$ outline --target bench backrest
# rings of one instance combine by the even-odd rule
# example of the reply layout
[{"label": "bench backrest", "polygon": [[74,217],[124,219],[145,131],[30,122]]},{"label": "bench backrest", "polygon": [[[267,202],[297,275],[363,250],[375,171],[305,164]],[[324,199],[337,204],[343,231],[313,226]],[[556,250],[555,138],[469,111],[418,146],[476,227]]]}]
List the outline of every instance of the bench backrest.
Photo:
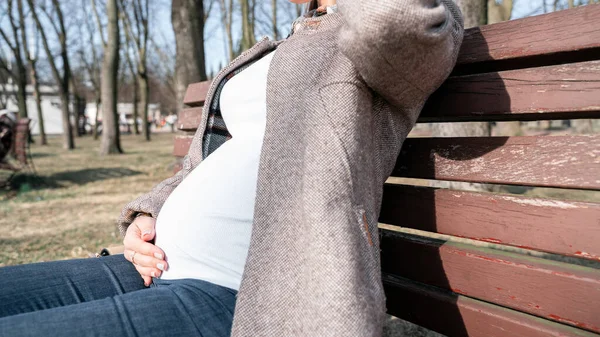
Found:
[{"label": "bench backrest", "polygon": [[[573,201],[566,197],[571,191],[600,191],[600,137],[596,135],[565,135],[557,136],[435,138],[410,138],[406,140],[391,179],[385,186],[380,221],[382,269],[389,313],[450,336],[600,336],[600,197],[592,195],[594,201]],[[428,101],[419,122],[507,121],[600,119],[600,5],[589,6],[467,30],[457,65],[451,77]],[[461,191],[427,186],[428,180],[436,180],[552,188],[557,198],[549,199],[504,194]],[[188,107],[180,114],[179,129],[192,133],[198,126],[207,83],[190,85],[184,102]],[[187,134],[176,138],[175,155],[182,158],[187,152],[193,135]]]}]

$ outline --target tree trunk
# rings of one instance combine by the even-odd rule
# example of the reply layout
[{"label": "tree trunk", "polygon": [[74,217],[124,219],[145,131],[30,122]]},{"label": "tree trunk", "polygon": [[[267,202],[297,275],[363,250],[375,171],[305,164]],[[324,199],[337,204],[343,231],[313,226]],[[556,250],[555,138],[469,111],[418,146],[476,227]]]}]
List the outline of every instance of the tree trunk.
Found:
[{"label": "tree trunk", "polygon": [[104,56],[102,72],[101,87],[103,118],[103,129],[100,150],[100,155],[114,154],[123,152],[120,144],[119,123],[119,119],[117,111],[117,78],[119,58],[119,32],[118,17],[117,0],[107,0],[107,16],[108,20],[107,31],[107,43],[104,52]]},{"label": "tree trunk", "polygon": [[28,118],[27,103],[26,105],[27,95],[26,91],[27,79],[27,72],[25,67],[21,61],[17,59],[17,69],[16,84],[18,88],[18,92],[16,94],[17,98],[17,102],[19,111],[18,114],[20,118]]},{"label": "tree trunk", "polygon": [[[172,0],[171,14],[172,22],[176,43],[176,59],[175,82],[177,105],[177,114],[183,106],[183,100],[187,87],[191,83],[205,81],[207,78],[205,64],[204,37],[204,9],[202,0]],[[144,96],[143,89],[140,85],[140,95]],[[147,124],[147,119],[143,122]]]},{"label": "tree trunk", "polygon": [[465,28],[469,28],[483,25],[487,24],[487,0],[456,0],[456,2],[460,8],[463,14]]},{"label": "tree trunk", "polygon": [[252,23],[252,17],[251,8],[249,0],[240,0],[241,7],[242,23],[242,37],[240,45],[240,53],[249,49],[253,46],[256,42],[254,31],[254,27]]},{"label": "tree trunk", "polygon": [[279,38],[277,24],[277,0],[272,0],[272,22],[273,36],[275,41],[277,41]]},{"label": "tree trunk", "polygon": [[151,140],[150,128],[150,124],[148,118],[149,89],[148,80],[147,76],[145,71],[138,75],[138,83],[140,91],[140,106],[142,110],[143,128],[144,136],[147,142]]},{"label": "tree trunk", "polygon": [[99,96],[97,96],[95,101],[96,109],[96,113],[94,119],[95,119],[94,123],[93,132],[93,139],[96,140],[98,139],[98,125],[99,121],[98,117],[100,113],[101,97]]},{"label": "tree trunk", "polygon": [[139,93],[139,84],[137,78],[132,82],[134,82],[133,97],[133,112],[134,128],[134,132],[135,136],[140,134],[138,122],[139,116],[139,103],[138,105],[139,96],[138,91]]},{"label": "tree trunk", "polygon": [[40,145],[47,145],[47,138],[45,132],[43,113],[42,109],[41,100],[41,95],[39,89],[39,83],[36,70],[36,62],[30,61],[31,80],[33,88],[33,93],[36,105],[38,118],[38,122],[40,135]]},{"label": "tree trunk", "polygon": [[75,148],[73,133],[72,127],[70,119],[69,100],[69,93],[67,88],[61,87],[63,88],[59,88],[59,95],[61,102],[62,125],[63,127],[63,149],[71,150]]},{"label": "tree trunk", "polygon": [[579,120],[571,120],[571,126],[575,134],[594,134],[593,121],[589,119],[581,119]]},{"label": "tree trunk", "polygon": [[61,31],[57,32],[60,48],[60,55],[63,67],[63,75],[59,73],[58,68],[46,37],[45,31],[41,24],[36,11],[36,6],[33,0],[27,0],[33,18],[38,31],[41,36],[41,40],[52,71],[53,77],[58,87],[59,95],[61,101],[61,105],[63,130],[63,148],[70,150],[75,148],[73,136],[72,125],[70,120],[69,103],[69,80],[71,75],[67,50],[67,39],[66,30],[62,13],[58,0],[52,0],[52,6],[56,14]]}]

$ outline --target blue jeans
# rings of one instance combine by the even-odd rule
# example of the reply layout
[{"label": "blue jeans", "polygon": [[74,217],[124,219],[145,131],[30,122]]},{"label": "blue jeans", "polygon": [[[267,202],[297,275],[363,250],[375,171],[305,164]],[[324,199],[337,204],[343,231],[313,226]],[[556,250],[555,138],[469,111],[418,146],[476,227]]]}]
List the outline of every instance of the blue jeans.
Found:
[{"label": "blue jeans", "polygon": [[231,328],[237,291],[195,279],[170,280],[155,279],[151,288],[144,288],[142,279],[131,263],[121,255],[106,257],[41,263],[0,268],[0,336],[142,336],[201,336],[206,337],[229,336]]}]

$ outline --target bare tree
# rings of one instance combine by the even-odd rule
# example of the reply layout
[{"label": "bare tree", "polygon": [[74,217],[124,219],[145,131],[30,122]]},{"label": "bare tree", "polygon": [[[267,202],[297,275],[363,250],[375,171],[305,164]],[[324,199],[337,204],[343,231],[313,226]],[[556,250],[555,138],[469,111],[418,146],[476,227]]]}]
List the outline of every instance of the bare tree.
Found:
[{"label": "bare tree", "polygon": [[117,0],[107,0],[107,17],[108,21],[107,30],[107,41],[104,50],[101,85],[103,118],[103,129],[100,150],[101,155],[115,154],[123,152],[121,147],[119,129],[117,109],[117,78],[119,66],[119,46],[120,42],[119,29],[119,21]]},{"label": "bare tree", "polygon": [[[142,110],[143,130],[146,141],[150,141],[150,125],[148,119],[149,89],[147,65],[148,40],[149,0],[134,0],[130,2],[132,8],[125,7],[125,1],[122,1],[124,22],[127,35],[134,41],[135,48],[133,48],[136,59],[136,72],[140,101],[139,105]],[[128,9],[132,12],[133,20],[131,18]]]},{"label": "bare tree", "polygon": [[175,36],[176,46],[175,81],[177,103],[178,111],[182,106],[184,97],[187,86],[191,83],[205,81],[207,77],[205,63],[204,36],[204,27],[205,21],[212,6],[212,1],[205,13],[203,0],[173,0],[171,10],[172,24]]},{"label": "bare tree", "polygon": [[[102,101],[101,90],[101,65],[102,53],[105,47],[106,43],[104,36],[103,30],[95,0],[90,0],[92,13],[86,12],[85,23],[88,36],[87,37],[91,44],[94,40],[97,32],[101,40],[100,56],[95,44],[91,46],[87,45],[82,46],[79,52],[80,59],[85,69],[94,94],[94,99],[96,111],[94,118],[93,137],[96,141],[99,137],[98,131],[99,123],[99,116],[101,112],[101,105]],[[82,0],[82,8],[87,8],[86,4],[87,0]],[[91,55],[86,55],[89,50]],[[79,34],[83,37],[83,32]]]},{"label": "bare tree", "polygon": [[279,39],[278,29],[277,24],[278,24],[277,19],[277,0],[272,0],[272,25],[274,41]]},{"label": "bare tree", "polygon": [[25,16],[23,6],[23,0],[18,0],[19,25],[20,25],[22,43],[25,55],[28,62],[30,73],[30,78],[33,88],[33,93],[36,105],[40,138],[40,145],[47,145],[47,139],[44,126],[44,121],[41,100],[40,88],[37,70],[37,63],[38,57],[37,53],[39,49],[37,35],[34,37],[35,45],[35,54],[29,49],[29,45],[25,27]]},{"label": "bare tree", "polygon": [[229,60],[227,61],[231,61],[235,56],[232,27],[233,21],[233,0],[220,0],[221,12],[221,16],[222,26],[224,31],[224,35],[227,40],[227,45]]},{"label": "bare tree", "polygon": [[[0,35],[11,52],[15,62],[16,68],[13,72],[9,59],[7,62],[1,61],[0,65],[13,79],[17,87],[16,95],[19,112],[19,117],[24,118],[28,118],[26,99],[27,71],[23,60],[21,43],[22,39],[19,36],[19,26],[14,16],[14,0],[8,0],[7,4],[6,15],[7,15],[12,35],[11,38],[0,25]],[[21,35],[24,33],[22,30]]]},{"label": "bare tree", "polygon": [[132,55],[128,52],[130,44],[132,43],[129,34],[125,34],[126,36],[126,43],[127,47],[125,49],[125,60],[127,64],[127,67],[132,76],[133,80],[133,96],[132,100],[133,104],[133,110],[134,132],[135,136],[140,134],[138,123],[139,113],[138,100],[139,102],[139,84],[136,78],[137,71],[134,65],[134,60],[132,60]]},{"label": "bare tree", "polygon": [[251,3],[250,0],[240,0],[241,10],[241,21],[242,35],[239,52],[240,53],[251,48],[256,42],[254,27],[255,28],[254,2]]},{"label": "bare tree", "polygon": [[33,0],[27,0],[34,20],[42,39],[44,49],[50,65],[54,79],[57,85],[61,104],[63,131],[63,147],[70,150],[75,148],[72,126],[70,121],[69,102],[69,87],[71,74],[67,46],[67,32],[65,26],[63,13],[58,0],[51,0],[53,15],[52,17],[50,13],[44,12],[51,18],[50,22],[58,38],[60,49],[60,58],[62,62],[62,75],[60,72],[54,55],[49,45],[46,33],[41,23]]}]

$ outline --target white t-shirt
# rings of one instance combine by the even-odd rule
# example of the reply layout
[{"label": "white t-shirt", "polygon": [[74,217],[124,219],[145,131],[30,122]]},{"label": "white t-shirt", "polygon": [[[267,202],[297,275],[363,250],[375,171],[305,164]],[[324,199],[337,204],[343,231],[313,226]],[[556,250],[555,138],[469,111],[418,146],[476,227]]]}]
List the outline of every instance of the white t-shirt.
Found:
[{"label": "white t-shirt", "polygon": [[220,95],[221,114],[232,137],[206,158],[188,175],[172,193],[163,205],[156,222],[156,245],[164,250],[170,269],[162,274],[161,279],[177,279],[190,278],[199,279],[236,290],[239,288],[247,256],[252,228],[259,161],[266,123],[266,106],[267,76],[270,64],[275,52],[271,52],[235,76],[226,83]]}]

